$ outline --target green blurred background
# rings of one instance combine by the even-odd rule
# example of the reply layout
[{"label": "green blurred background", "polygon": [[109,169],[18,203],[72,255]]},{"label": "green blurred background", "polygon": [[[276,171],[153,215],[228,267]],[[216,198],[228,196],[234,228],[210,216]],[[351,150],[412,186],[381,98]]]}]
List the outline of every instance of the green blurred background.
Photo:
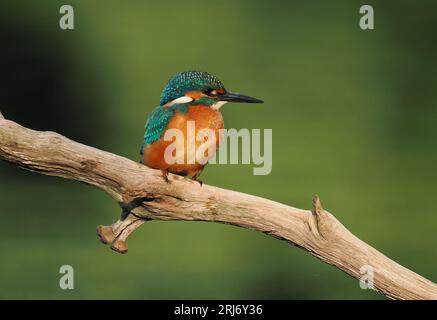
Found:
[{"label": "green blurred background", "polygon": [[[437,281],[436,227],[437,157],[437,77],[437,3],[433,1],[372,1],[375,11],[375,31],[363,31],[358,27],[360,1],[123,1],[67,1],[75,9],[75,31],[61,31],[58,25],[60,1],[2,1],[0,5],[0,108],[5,116],[31,128],[56,131],[80,142],[137,160],[147,114],[158,104],[160,92],[170,76],[177,72],[192,69],[208,71],[218,76],[228,88],[264,99],[265,105],[228,105],[222,108],[227,128],[273,128],[273,172],[267,176],[253,176],[251,165],[210,165],[201,177],[206,183],[258,195],[301,208],[309,208],[312,194],[320,194],[324,205],[356,235],[403,265],[432,280]],[[116,203],[101,191],[78,183],[31,173],[2,162],[0,168],[0,298],[85,299],[111,298],[158,299],[183,298],[258,299],[383,299],[379,294],[360,289],[357,281],[299,249],[260,233],[230,226],[197,222],[151,222],[144,225],[129,238],[130,252],[126,255],[115,254],[98,241],[94,228],[99,224],[109,224],[118,218],[120,211]],[[75,289],[63,291],[58,286],[60,265],[71,264],[75,271]]]}]

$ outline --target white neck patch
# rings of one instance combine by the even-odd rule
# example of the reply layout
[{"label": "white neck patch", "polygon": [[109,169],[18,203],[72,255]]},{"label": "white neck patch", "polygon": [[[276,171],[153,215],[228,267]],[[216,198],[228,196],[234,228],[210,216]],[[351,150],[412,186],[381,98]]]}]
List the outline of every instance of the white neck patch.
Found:
[{"label": "white neck patch", "polygon": [[[170,107],[176,104],[180,104],[192,102],[194,100],[190,97],[186,96],[182,96],[167,103],[162,106],[165,108]],[[215,110],[219,110],[223,105],[227,103],[227,101],[219,101],[212,105],[211,104],[211,108]]]},{"label": "white neck patch", "polygon": [[188,103],[194,100],[190,97],[186,96],[183,96],[178,98],[168,102],[169,103],[164,104],[163,107],[170,107],[176,104]]}]

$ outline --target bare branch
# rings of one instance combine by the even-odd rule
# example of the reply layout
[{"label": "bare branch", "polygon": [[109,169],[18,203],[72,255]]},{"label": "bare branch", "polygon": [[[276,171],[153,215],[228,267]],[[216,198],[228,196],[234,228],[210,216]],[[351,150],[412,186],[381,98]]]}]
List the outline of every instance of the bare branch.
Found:
[{"label": "bare branch", "polygon": [[170,175],[170,183],[164,182],[160,172],[119,156],[77,143],[53,132],[38,132],[23,127],[0,116],[0,158],[13,163],[23,168],[49,175],[80,181],[100,188],[128,209],[127,218],[122,218],[111,226],[98,226],[98,233],[102,241],[118,252],[127,252],[126,240],[130,233],[146,220],[194,220],[209,221],[230,224],[259,231],[289,242],[309,252],[321,260],[338,268],[358,279],[363,275],[359,272],[364,267],[371,267],[374,271],[373,285],[375,290],[393,299],[437,299],[437,285],[391,260],[353,235],[331,214],[323,209],[317,195],[313,200],[313,210],[303,210],[258,197],[194,182]]}]

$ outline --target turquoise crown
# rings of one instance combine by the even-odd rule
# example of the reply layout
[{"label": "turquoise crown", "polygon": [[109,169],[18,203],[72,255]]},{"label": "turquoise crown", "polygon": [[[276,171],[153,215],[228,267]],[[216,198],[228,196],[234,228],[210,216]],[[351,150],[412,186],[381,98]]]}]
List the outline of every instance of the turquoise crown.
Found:
[{"label": "turquoise crown", "polygon": [[161,106],[173,100],[185,95],[186,91],[201,91],[214,90],[219,89],[224,87],[223,83],[216,77],[206,72],[198,71],[187,71],[179,73],[171,77],[161,94],[160,101]]}]

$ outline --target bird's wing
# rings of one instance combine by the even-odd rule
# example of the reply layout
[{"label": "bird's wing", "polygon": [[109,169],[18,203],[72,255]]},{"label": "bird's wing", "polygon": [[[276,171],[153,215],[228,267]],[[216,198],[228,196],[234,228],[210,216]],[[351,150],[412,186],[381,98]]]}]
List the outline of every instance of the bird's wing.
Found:
[{"label": "bird's wing", "polygon": [[166,108],[158,106],[151,112],[149,116],[145,126],[144,143],[146,144],[150,144],[159,139],[164,132],[167,126],[170,119],[174,114],[175,110],[171,108]]},{"label": "bird's wing", "polygon": [[170,107],[165,107],[159,106],[154,109],[150,114],[146,123],[145,129],[144,142],[146,144],[150,144],[159,139],[165,131],[170,120],[174,115],[178,111],[182,113],[187,113],[188,109],[188,103],[180,103],[182,104],[177,104]]},{"label": "bird's wing", "polygon": [[170,120],[177,110],[178,111],[184,113],[188,112],[188,104],[177,104],[171,107],[167,107],[157,106],[149,115],[145,127],[144,141],[140,151],[141,157],[142,159],[143,151],[144,147],[151,144],[159,139],[164,133]]}]

